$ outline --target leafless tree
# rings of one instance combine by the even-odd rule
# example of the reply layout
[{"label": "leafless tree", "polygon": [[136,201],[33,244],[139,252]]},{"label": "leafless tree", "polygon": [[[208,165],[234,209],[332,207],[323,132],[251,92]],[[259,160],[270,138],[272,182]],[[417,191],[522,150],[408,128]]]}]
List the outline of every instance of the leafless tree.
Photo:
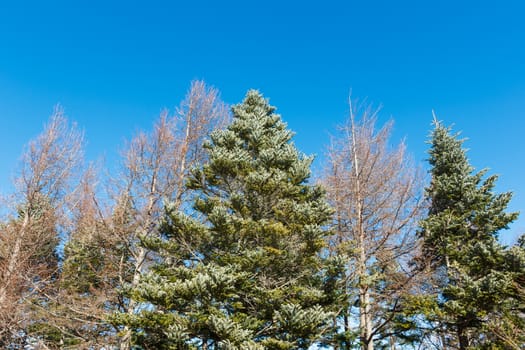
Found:
[{"label": "leafless tree", "polygon": [[[202,144],[210,132],[226,122],[229,114],[226,105],[221,101],[217,90],[207,86],[203,81],[193,81],[186,97],[178,109],[174,117],[170,117],[167,112],[163,113],[155,124],[152,133],[140,133],[132,139],[124,153],[124,164],[117,196],[126,201],[135,226],[133,232],[126,232],[122,240],[126,244],[130,257],[123,266],[123,271],[132,270],[129,283],[132,288],[137,285],[150,257],[147,249],[139,243],[142,239],[157,235],[159,221],[163,213],[163,202],[170,201],[177,207],[183,206],[186,197],[185,180],[189,170],[204,160],[206,156]],[[126,328],[121,343],[121,349],[130,349],[130,333]],[[125,308],[127,313],[134,314],[138,305],[134,300],[129,300]]]},{"label": "leafless tree", "polygon": [[[404,142],[395,147],[390,146],[391,122],[376,131],[377,111],[369,107],[357,108],[350,102],[350,114],[348,122],[340,128],[339,136],[334,139],[328,153],[328,167],[323,181],[327,189],[329,198],[335,210],[334,221],[334,234],[330,242],[331,252],[345,257],[347,262],[345,285],[348,305],[343,306],[341,328],[348,333],[353,329],[352,314],[357,309],[360,343],[363,350],[374,350],[374,342],[387,337],[389,325],[399,310],[399,300],[411,287],[411,275],[406,267],[415,247],[415,228],[421,213],[421,174],[407,156]],[[392,343],[395,339],[383,339]]]},{"label": "leafless tree", "polygon": [[16,192],[11,199],[10,217],[0,225],[0,344],[8,344],[14,336],[20,335],[20,328],[26,320],[24,312],[26,305],[24,301],[41,292],[55,275],[57,270],[55,251],[58,241],[57,227],[61,224],[68,196],[72,188],[72,179],[76,175],[82,160],[82,135],[75,126],[68,123],[60,108],[56,108],[44,130],[36,139],[30,142],[22,158],[20,174],[15,181]]}]

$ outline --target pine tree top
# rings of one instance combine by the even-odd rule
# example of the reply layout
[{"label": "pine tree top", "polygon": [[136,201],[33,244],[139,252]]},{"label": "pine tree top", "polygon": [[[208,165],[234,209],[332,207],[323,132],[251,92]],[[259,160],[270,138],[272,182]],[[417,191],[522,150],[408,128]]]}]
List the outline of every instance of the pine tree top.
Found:
[{"label": "pine tree top", "polygon": [[517,213],[505,213],[512,194],[510,193],[495,194],[494,187],[498,176],[485,177],[486,169],[474,173],[474,167],[470,164],[463,145],[464,139],[459,139],[459,133],[453,133],[451,127],[446,127],[440,122],[434,121],[435,128],[432,133],[429,163],[432,167],[430,172],[432,176],[431,183],[426,192],[430,203],[429,217],[422,222],[422,226],[425,232],[427,249],[435,252],[439,250],[441,257],[452,255],[458,257],[463,248],[471,244],[485,242],[490,245],[494,243],[500,230],[507,228],[509,223],[516,219]]},{"label": "pine tree top", "polygon": [[431,172],[434,177],[449,174],[461,174],[464,176],[468,176],[474,169],[469,163],[463,144],[466,139],[459,139],[460,132],[452,133],[452,127],[445,127],[440,121],[434,121],[435,128],[432,132],[430,141],[431,147],[429,151],[430,158],[428,160],[430,165],[433,167]]}]

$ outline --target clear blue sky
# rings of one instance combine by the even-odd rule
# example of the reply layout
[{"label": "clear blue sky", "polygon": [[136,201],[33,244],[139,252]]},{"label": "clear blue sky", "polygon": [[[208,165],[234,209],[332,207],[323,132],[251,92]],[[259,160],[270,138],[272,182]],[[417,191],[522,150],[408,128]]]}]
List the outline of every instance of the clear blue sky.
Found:
[{"label": "clear blue sky", "polygon": [[[277,106],[284,119],[297,134],[296,143],[306,153],[322,154],[330,132],[346,118],[348,93],[384,106],[380,120],[395,119],[395,138],[405,137],[417,161],[424,161],[432,109],[448,124],[453,123],[470,140],[466,143],[473,164],[478,168],[487,167],[501,176],[497,190],[516,192],[511,209],[525,211],[524,155],[525,145],[525,4],[521,1],[284,1],[89,1],[20,1],[0,2],[0,191],[5,192],[23,145],[38,133],[56,103],[62,104],[68,116],[84,128],[88,142],[87,154],[92,160],[102,154],[112,161],[123,140],[139,128],[147,128],[163,108],[175,108],[192,79],[202,79],[218,88],[227,103],[238,103],[249,88],[258,88]],[[509,242],[520,232],[525,232],[525,219],[520,219],[502,241]]]}]

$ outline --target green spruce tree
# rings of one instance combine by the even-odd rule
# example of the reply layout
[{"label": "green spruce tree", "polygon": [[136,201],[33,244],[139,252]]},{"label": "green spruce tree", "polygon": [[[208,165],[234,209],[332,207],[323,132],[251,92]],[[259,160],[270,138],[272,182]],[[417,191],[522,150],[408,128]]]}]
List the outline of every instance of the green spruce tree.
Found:
[{"label": "green spruce tree", "polygon": [[511,197],[511,193],[495,194],[494,189],[497,176],[485,177],[485,170],[475,173],[467,158],[466,153],[462,146],[463,140],[459,139],[457,134],[451,134],[451,129],[436,121],[432,136],[429,162],[431,166],[431,183],[427,190],[427,196],[430,202],[429,216],[421,222],[421,235],[423,242],[424,265],[431,271],[434,278],[435,307],[432,319],[440,332],[439,337],[445,347],[454,347],[462,349],[493,346],[498,342],[495,335],[490,332],[486,326],[492,319],[515,303],[513,296],[514,284],[517,273],[509,262],[510,256],[504,247],[498,243],[498,234],[517,218],[517,213],[507,213],[506,209]]},{"label": "green spruce tree", "polygon": [[132,297],[148,306],[135,315],[119,315],[114,319],[134,330],[134,343],[142,348],[175,349],[305,349],[320,339],[332,315],[326,306],[328,299],[323,291],[323,261],[320,256],[327,233],[323,228],[331,214],[322,189],[308,184],[312,158],[301,155],[291,141],[293,135],[261,94],[250,90],[242,104],[233,107],[233,121],[226,129],[214,132],[209,143],[205,145],[209,152],[209,162],[193,171],[187,185],[195,194],[194,213],[182,213],[169,204],[161,238],[145,240],[145,244],[158,254],[160,261],[131,293]]}]

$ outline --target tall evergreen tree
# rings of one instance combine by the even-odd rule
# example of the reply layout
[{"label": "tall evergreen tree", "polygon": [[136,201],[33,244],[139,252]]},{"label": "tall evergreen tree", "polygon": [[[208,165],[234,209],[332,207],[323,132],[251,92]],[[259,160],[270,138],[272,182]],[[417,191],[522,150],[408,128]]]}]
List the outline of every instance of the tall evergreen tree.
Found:
[{"label": "tall evergreen tree", "polygon": [[485,170],[475,173],[467,158],[466,153],[462,146],[463,140],[459,139],[457,134],[451,134],[451,129],[436,121],[431,141],[430,160],[432,181],[427,190],[427,195],[430,202],[429,216],[421,222],[423,246],[424,264],[433,272],[437,312],[435,320],[442,331],[443,346],[464,349],[474,346],[487,346],[494,343],[495,337],[485,327],[496,312],[500,312],[507,307],[512,297],[516,272],[509,262],[510,256],[502,245],[498,243],[498,233],[517,217],[517,213],[507,213],[506,209],[511,197],[511,193],[495,194],[494,189],[497,176],[485,177]]},{"label": "tall evergreen tree", "polygon": [[332,213],[321,188],[307,184],[312,158],[301,155],[291,141],[293,135],[261,94],[250,90],[242,104],[233,107],[233,122],[224,130],[218,130],[211,135],[211,142],[205,145],[209,152],[209,162],[193,171],[187,186],[197,194],[193,215],[184,214],[168,206],[166,219],[162,229],[164,239],[146,240],[146,244],[163,258],[132,292],[134,298],[152,306],[134,315],[120,315],[115,318],[134,330],[134,342],[144,348],[179,349],[306,349],[321,336],[331,315],[323,306],[327,301],[322,289],[322,262],[320,255],[326,233],[323,228]]}]

